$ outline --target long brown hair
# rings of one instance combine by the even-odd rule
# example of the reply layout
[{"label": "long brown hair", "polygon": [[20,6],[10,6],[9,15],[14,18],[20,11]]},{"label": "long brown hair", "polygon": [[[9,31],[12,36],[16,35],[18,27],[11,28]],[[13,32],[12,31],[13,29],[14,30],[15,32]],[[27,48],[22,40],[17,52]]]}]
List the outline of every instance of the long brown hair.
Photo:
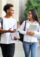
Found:
[{"label": "long brown hair", "polygon": [[36,9],[32,9],[28,11],[31,11],[32,15],[32,17],[35,21],[39,22],[38,19],[38,14]]}]

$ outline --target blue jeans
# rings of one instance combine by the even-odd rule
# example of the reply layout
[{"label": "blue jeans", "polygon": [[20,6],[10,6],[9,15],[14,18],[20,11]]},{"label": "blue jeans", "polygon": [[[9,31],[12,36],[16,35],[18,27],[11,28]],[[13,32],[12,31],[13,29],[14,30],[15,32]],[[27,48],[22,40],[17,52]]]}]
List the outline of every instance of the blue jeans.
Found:
[{"label": "blue jeans", "polygon": [[[37,53],[38,42],[37,44],[37,42],[31,43],[27,42],[23,42],[23,46],[25,54],[25,57],[31,57],[36,57]],[[30,50],[31,52],[31,56],[30,55]]]}]

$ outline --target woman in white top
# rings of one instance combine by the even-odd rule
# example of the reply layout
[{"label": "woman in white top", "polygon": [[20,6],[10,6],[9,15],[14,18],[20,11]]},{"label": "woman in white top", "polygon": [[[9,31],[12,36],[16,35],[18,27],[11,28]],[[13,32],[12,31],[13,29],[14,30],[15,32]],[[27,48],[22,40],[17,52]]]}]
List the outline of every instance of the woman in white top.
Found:
[{"label": "woman in white top", "polygon": [[23,22],[20,28],[19,32],[22,34],[24,34],[23,43],[24,53],[25,51],[25,57],[29,57],[30,55],[30,50],[31,52],[31,57],[36,57],[37,48],[38,44],[37,46],[38,43],[37,36],[40,36],[39,29],[38,16],[37,11],[34,9],[30,10],[29,9],[28,16],[28,20],[26,22],[26,26],[25,31],[23,30],[25,25],[25,21]]}]

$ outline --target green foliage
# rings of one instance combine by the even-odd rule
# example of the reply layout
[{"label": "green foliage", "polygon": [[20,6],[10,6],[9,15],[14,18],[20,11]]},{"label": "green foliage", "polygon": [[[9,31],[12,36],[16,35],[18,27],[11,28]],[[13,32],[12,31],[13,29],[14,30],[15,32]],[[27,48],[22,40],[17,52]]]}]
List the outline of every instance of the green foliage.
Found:
[{"label": "green foliage", "polygon": [[35,9],[33,8],[37,9],[39,18],[40,18],[40,0],[27,0],[25,5],[26,7],[25,12],[24,10],[25,19],[27,19],[27,15],[29,10],[31,9]]}]

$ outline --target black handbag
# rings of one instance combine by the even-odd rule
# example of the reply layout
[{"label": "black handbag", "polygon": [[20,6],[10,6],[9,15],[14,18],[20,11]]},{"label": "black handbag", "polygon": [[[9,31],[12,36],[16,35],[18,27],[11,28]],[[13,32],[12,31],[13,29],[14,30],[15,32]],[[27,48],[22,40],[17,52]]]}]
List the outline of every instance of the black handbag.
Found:
[{"label": "black handbag", "polygon": [[[22,43],[23,41],[23,39],[24,35],[19,32],[20,39],[19,39]],[[26,20],[25,23],[24,30],[25,32],[26,24]]]}]

